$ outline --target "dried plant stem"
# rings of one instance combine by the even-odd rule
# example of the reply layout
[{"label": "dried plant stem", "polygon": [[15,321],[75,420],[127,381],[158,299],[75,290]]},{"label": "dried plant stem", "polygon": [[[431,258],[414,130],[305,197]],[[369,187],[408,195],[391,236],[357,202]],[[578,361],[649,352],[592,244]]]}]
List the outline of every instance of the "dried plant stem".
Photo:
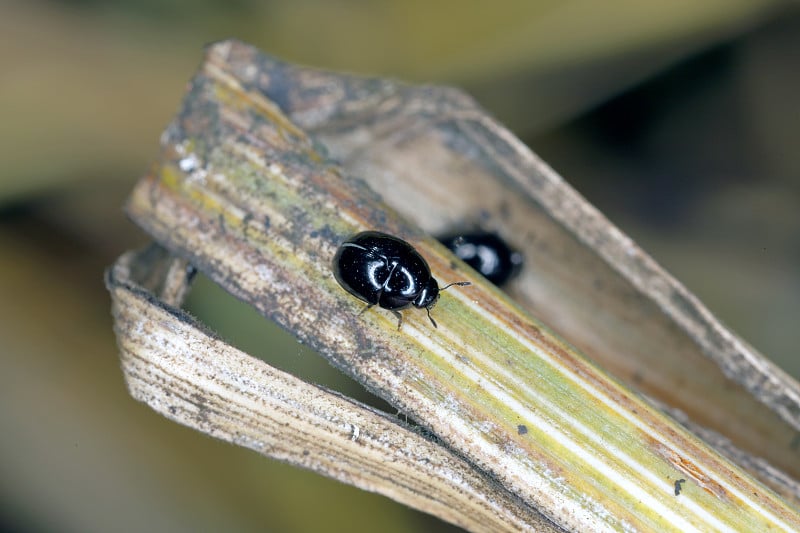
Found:
[{"label": "dried plant stem", "polygon": [[[756,531],[800,529],[800,517],[782,499],[602,371],[503,294],[456,261],[452,255],[381,201],[369,188],[324,157],[323,151],[269,99],[220,63],[210,60],[194,79],[182,111],[164,135],[162,159],[136,187],[127,208],[132,218],[170,252],[182,257],[229,291],[290,331],[378,395],[410,415],[480,473],[484,472],[529,508],[538,510],[560,528],[583,531],[646,530]],[[474,286],[446,293],[436,308],[439,330],[432,330],[424,313],[409,312],[399,333],[393,315],[377,309],[358,317],[362,305],[339,287],[329,268],[338,245],[353,232],[377,228],[406,239],[418,248],[442,284],[465,279]],[[161,412],[193,411],[201,422],[211,415],[206,406],[217,394],[214,415],[241,419],[241,413],[254,408],[274,375],[238,354],[209,369],[250,393],[239,399],[220,389],[197,367],[185,367],[171,354],[193,355],[164,336],[160,342],[123,346],[129,360],[144,363],[124,366],[130,383]],[[196,382],[212,397],[184,395],[176,407],[146,392],[148,385],[162,378],[156,373],[174,368],[181,386]],[[364,421],[328,413],[337,423],[327,427],[325,440],[349,440],[351,450],[363,438],[381,439],[381,432]],[[141,308],[126,316],[131,301],[116,310],[133,332],[159,320],[143,320]],[[332,465],[325,473],[353,483],[353,472],[337,473]],[[363,466],[362,486],[370,486],[374,466]],[[420,454],[404,466],[428,471]],[[458,147],[460,130],[448,130],[446,140]],[[462,509],[497,500],[464,499]],[[430,500],[439,501],[438,486],[428,486]],[[268,442],[248,434],[236,442]],[[307,444],[284,449],[285,459]],[[682,479],[680,495],[674,487]]]},{"label": "dried plant stem", "polygon": [[[402,422],[345,397],[304,382],[231,347],[198,327],[187,314],[162,302],[131,278],[132,264],[141,273],[185,271],[185,264],[150,249],[143,253],[126,253],[108,273],[107,284],[112,296],[116,331],[120,346],[122,366],[131,394],[171,420],[262,454],[389,497],[470,530],[519,531],[534,528],[543,531],[557,531],[553,525],[472,466],[436,442],[413,431]],[[174,289],[186,284],[167,277],[163,293],[174,294]],[[170,268],[158,269],[168,263]]]}]

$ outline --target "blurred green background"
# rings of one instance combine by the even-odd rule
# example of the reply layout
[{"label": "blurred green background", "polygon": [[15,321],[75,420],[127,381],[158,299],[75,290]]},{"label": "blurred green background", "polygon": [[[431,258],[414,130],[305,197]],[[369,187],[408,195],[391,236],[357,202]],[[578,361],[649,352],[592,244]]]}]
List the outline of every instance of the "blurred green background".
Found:
[{"label": "blurred green background", "polygon": [[[694,292],[729,326],[792,374],[800,376],[800,276],[800,67],[800,10],[795,2],[743,0],[645,2],[622,0],[600,3],[587,0],[465,2],[314,0],[259,2],[253,0],[37,1],[0,3],[0,163],[0,529],[23,531],[439,531],[453,528],[384,499],[257,456],[168,422],[127,396],[119,368],[102,271],[123,251],[147,241],[119,210],[127,192],[157,154],[159,134],[176,110],[207,42],[235,36],[286,60],[336,70],[461,86],[474,96]],[[201,278],[188,303],[193,312],[240,347],[280,367],[363,398],[364,392],[285,336],[276,345],[274,328]]]}]

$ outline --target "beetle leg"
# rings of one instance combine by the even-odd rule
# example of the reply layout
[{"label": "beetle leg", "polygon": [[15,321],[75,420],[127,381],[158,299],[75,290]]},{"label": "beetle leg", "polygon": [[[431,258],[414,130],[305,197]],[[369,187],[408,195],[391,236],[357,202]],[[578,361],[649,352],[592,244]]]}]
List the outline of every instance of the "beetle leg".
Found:
[{"label": "beetle leg", "polygon": [[398,319],[398,332],[401,328],[401,327],[403,320],[403,314],[396,310],[391,310],[391,311]]},{"label": "beetle leg", "polygon": [[427,315],[429,319],[435,328],[438,329],[438,326],[434,319],[432,317],[430,311],[430,307],[426,307]]},{"label": "beetle leg", "polygon": [[358,315],[359,316],[363,315],[365,312],[372,308],[375,304],[369,304],[361,310]]}]

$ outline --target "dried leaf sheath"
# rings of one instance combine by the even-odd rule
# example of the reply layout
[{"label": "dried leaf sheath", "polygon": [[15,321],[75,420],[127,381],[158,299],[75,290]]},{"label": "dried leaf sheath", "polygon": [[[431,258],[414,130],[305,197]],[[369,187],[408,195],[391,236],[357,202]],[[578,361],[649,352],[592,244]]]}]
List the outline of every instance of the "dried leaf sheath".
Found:
[{"label": "dried leaf sheath", "polygon": [[795,504],[800,503],[800,446],[800,384],[721,324],[700,301],[585,200],[552,169],[460,91],[442,87],[411,86],[388,80],[367,79],[282,63],[240,43],[230,41],[211,48],[207,61],[259,92],[273,98],[288,115],[321,142],[349,172],[362,176],[393,208],[431,234],[478,225],[500,232],[524,252],[527,263],[520,279],[508,288],[517,303],[557,331],[618,379],[675,411],[703,436],[710,430],[729,441],[720,447],[731,457],[752,457],[741,464]]},{"label": "dried leaf sheath", "polygon": [[[461,92],[443,87],[411,86],[389,80],[360,78],[279,62],[242,43],[228,41],[210,49],[207,62],[251,89],[273,98],[290,118],[315,137],[352,174],[362,176],[394,209],[432,235],[477,224],[498,231],[524,252],[527,263],[521,278],[509,289],[518,303],[551,327],[627,385],[687,414],[690,420],[724,436],[742,450],[800,480],[800,384],[725,327],[692,294],[562,180],[560,176]],[[800,492],[781,492],[800,503]]]},{"label": "dried leaf sheath", "polygon": [[411,431],[399,421],[356,402],[316,387],[278,370],[231,347],[197,327],[188,315],[159,301],[131,277],[133,272],[159,275],[159,267],[169,262],[170,258],[152,247],[144,253],[126,253],[108,273],[107,284],[112,296],[115,324],[127,384],[133,396],[172,420],[271,457],[385,495],[471,530],[519,531],[535,526],[537,530],[556,532],[556,528],[465,462],[434,442]]},{"label": "dried leaf sheath", "polygon": [[[163,160],[136,188],[129,204],[130,215],[168,249],[188,259],[224,287],[288,329],[381,396],[413,416],[460,453],[564,528],[580,530],[628,529],[645,530],[755,530],[798,528],[798,517],[781,500],[604,375],[497,291],[463,270],[453,271],[453,257],[397,216],[360,182],[347,176],[316,152],[314,144],[258,92],[250,90],[211,64],[196,78],[181,114],[165,135]],[[433,331],[419,314],[409,313],[401,334],[395,330],[393,316],[376,311],[357,317],[361,305],[339,288],[330,273],[330,261],[339,243],[351,233],[376,227],[415,243],[442,284],[466,278],[476,287],[443,297],[436,311],[441,329]],[[674,495],[674,480],[688,479],[679,498]]]}]

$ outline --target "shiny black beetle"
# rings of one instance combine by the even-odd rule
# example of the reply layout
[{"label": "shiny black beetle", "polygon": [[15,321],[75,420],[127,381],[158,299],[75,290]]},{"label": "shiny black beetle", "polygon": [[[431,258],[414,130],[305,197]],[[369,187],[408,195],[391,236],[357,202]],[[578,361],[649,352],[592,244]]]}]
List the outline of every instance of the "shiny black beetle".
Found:
[{"label": "shiny black beetle", "polygon": [[362,313],[376,305],[391,311],[398,319],[398,330],[402,324],[402,315],[399,311],[412,306],[426,309],[428,317],[434,327],[438,327],[430,313],[438,299],[439,293],[452,285],[470,285],[469,281],[452,283],[440,289],[436,280],[431,274],[429,266],[422,256],[408,243],[398,238],[381,232],[367,231],[352,236],[339,247],[333,262],[333,272],[340,285],[351,294],[368,304]]},{"label": "shiny black beetle", "polygon": [[437,239],[453,252],[458,257],[485,277],[491,282],[499,287],[503,285],[518,275],[524,262],[522,254],[514,250],[500,237],[495,233],[480,231],[442,236]]}]

